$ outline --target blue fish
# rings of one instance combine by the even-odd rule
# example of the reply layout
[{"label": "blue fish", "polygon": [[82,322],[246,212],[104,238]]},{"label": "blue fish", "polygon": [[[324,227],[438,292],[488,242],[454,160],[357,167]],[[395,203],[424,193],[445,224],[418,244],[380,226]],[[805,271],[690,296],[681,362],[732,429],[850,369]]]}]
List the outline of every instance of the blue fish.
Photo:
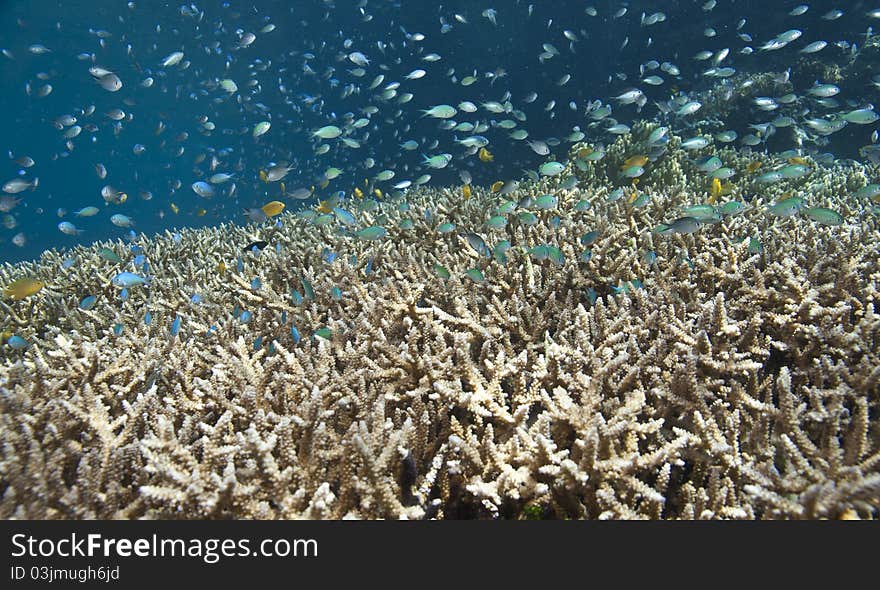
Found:
[{"label": "blue fish", "polygon": [[353,226],[357,224],[356,218],[349,212],[341,208],[337,207],[333,207],[333,212],[340,221],[344,224],[348,226]]},{"label": "blue fish", "polygon": [[236,266],[237,272],[242,273],[244,269],[243,261],[241,257],[239,256],[237,260],[237,264]]},{"label": "blue fish", "polygon": [[134,263],[135,267],[139,267],[143,265],[146,261],[146,256],[142,254],[138,254],[133,260],[133,265]]},{"label": "blue fish", "polygon": [[150,312],[148,311],[147,311],[144,317],[144,323],[146,326],[150,326],[152,320],[152,316]]},{"label": "blue fish", "polygon": [[253,343],[253,347],[254,351],[257,351],[262,345],[263,338],[262,336],[258,336],[254,341]]},{"label": "blue fish", "polygon": [[590,304],[594,304],[598,298],[597,292],[596,292],[594,288],[591,287],[587,289],[587,296],[590,303]]},{"label": "blue fish", "polygon": [[114,286],[126,288],[141,285],[149,286],[151,279],[143,276],[128,272],[121,272],[112,278],[111,282]]},{"label": "blue fish", "polygon": [[251,320],[253,316],[251,312],[249,311],[243,311],[239,317],[240,322],[244,324],[249,323]]},{"label": "blue fish", "polygon": [[330,293],[333,300],[340,301],[342,298],[343,294],[342,290],[338,287],[333,286],[335,287],[332,287]]},{"label": "blue fish", "polygon": [[80,301],[79,305],[79,309],[87,311],[93,309],[96,303],[97,303],[98,297],[94,295],[92,295],[84,298]]},{"label": "blue fish", "polygon": [[368,261],[365,267],[365,275],[368,275],[367,276],[371,273],[373,264],[373,258],[371,257]]},{"label": "blue fish", "polygon": [[7,345],[16,350],[22,350],[28,348],[29,344],[25,339],[17,335],[12,335],[7,341]]},{"label": "blue fish", "polygon": [[129,291],[127,288],[123,288],[120,293],[120,297],[123,301],[127,301],[129,297]]},{"label": "blue fish", "polygon": [[281,322],[282,324],[286,324],[287,322],[288,316],[286,311],[282,311],[281,316]]},{"label": "blue fish", "polygon": [[291,326],[291,333],[293,338],[294,344],[298,344],[300,342],[301,338],[300,334],[298,330],[295,326]]},{"label": "blue fish", "polygon": [[114,325],[113,330],[113,331],[116,336],[120,336],[122,334],[124,327],[122,324],[118,323]]},{"label": "blue fish", "polygon": [[300,281],[303,287],[303,290],[306,298],[313,300],[315,299],[315,295],[314,290],[310,282],[305,278],[301,276]]},{"label": "blue fish", "polygon": [[302,294],[297,290],[293,290],[291,293],[292,301],[295,306],[300,306],[303,302],[304,299]]},{"label": "blue fish", "polygon": [[338,255],[336,253],[325,247],[322,251],[322,257],[325,262],[332,264],[336,259]]},{"label": "blue fish", "polygon": [[261,279],[260,281],[259,277],[255,277],[251,282],[251,288],[254,290],[260,290],[262,286]]},{"label": "blue fish", "polygon": [[581,244],[587,246],[591,245],[597,241],[600,235],[598,231],[590,231],[583,235],[580,239]]},{"label": "blue fish", "polygon": [[170,328],[170,333],[172,337],[176,337],[179,333],[181,325],[181,319],[178,314],[173,321]]},{"label": "blue fish", "polygon": [[203,302],[203,300],[202,296],[197,293],[192,295],[190,301],[194,304],[199,304]]},{"label": "blue fish", "polygon": [[62,262],[62,266],[65,270],[71,268],[78,261],[74,258],[67,258]]}]

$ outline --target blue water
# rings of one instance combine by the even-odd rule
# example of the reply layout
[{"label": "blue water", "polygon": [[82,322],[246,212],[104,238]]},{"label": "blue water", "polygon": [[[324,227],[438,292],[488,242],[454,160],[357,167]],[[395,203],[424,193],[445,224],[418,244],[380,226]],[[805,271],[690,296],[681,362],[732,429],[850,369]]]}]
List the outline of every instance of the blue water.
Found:
[{"label": "blue water", "polygon": [[[177,3],[100,1],[62,2],[7,1],[0,5],[0,45],[9,55],[0,56],[0,134],[11,157],[0,160],[2,183],[15,177],[39,178],[39,187],[15,195],[23,200],[4,216],[0,232],[0,261],[14,261],[38,257],[43,250],[124,237],[130,230],[112,225],[110,216],[119,212],[135,220],[134,231],[151,234],[173,228],[247,222],[241,211],[278,199],[292,210],[342,192],[346,197],[384,168],[396,171],[393,182],[375,185],[388,192],[394,182],[431,173],[430,186],[461,185],[460,172],[468,171],[477,185],[518,178],[547,160],[508,136],[512,130],[493,127],[484,132],[495,160],[487,164],[453,142],[470,134],[437,128],[440,121],[421,117],[420,110],[444,103],[499,101],[508,90],[513,107],[528,117],[516,127],[528,130],[531,139],[563,138],[579,125],[589,141],[609,144],[614,138],[590,125],[584,109],[593,100],[611,103],[618,123],[661,117],[654,103],[668,100],[673,90],[697,94],[723,82],[701,74],[710,64],[692,59],[699,50],[731,49],[724,65],[735,66],[739,76],[781,71],[808,60],[844,67],[857,54],[836,42],[863,44],[874,19],[865,14],[876,7],[859,2],[811,2],[804,16],[788,14],[799,2],[718,1],[713,10],[703,10],[704,2],[535,1],[529,2],[326,2],[321,0]],[[785,111],[801,120],[866,105],[877,93],[869,81],[877,60],[865,58],[862,79],[837,82],[842,90],[837,108],[819,106],[806,100]],[[329,140],[330,153],[316,156],[313,129],[365,117],[363,107],[377,106],[368,126],[349,133],[362,147],[353,149]],[[870,143],[874,126],[851,125],[817,148],[841,158],[857,157],[857,147]],[[288,193],[297,188],[317,186],[315,199],[296,201],[283,194],[280,184],[260,181],[259,171],[284,160],[294,167],[284,182]],[[682,75],[655,88],[640,82],[639,66],[651,60],[674,62]],[[764,122],[780,113],[760,113],[750,108],[725,115],[724,126],[745,135],[751,123]],[[216,172],[235,173],[235,182],[215,186],[218,195],[209,200],[195,195],[190,186]],[[112,70],[123,80],[123,89],[111,93],[97,85],[88,71],[93,64]],[[757,52],[760,44],[791,28],[804,32],[800,39],[780,51]],[[83,131],[67,144],[52,122],[64,114],[75,116]],[[649,97],[643,111],[610,100],[635,85]],[[374,96],[392,81],[402,82],[398,92],[412,92],[411,102],[379,101]],[[452,153],[454,161],[442,171],[421,168],[422,154]],[[456,121],[501,121],[512,116],[480,111],[457,114]],[[344,56],[351,51],[362,51],[371,61],[361,78],[351,73],[357,67]],[[108,184],[127,194],[124,204],[105,205],[100,192]],[[780,133],[758,149],[783,151],[792,147],[787,134]],[[832,44],[821,53],[805,56],[797,50],[820,38]],[[186,54],[181,64],[163,69],[159,62],[178,49]],[[322,173],[331,165],[342,169],[342,175],[321,188]],[[86,206],[98,206],[102,212],[91,218],[75,218],[72,212]],[[58,222],[72,221],[83,232],[75,237],[58,231]],[[231,95],[215,86],[222,77],[234,80],[239,90]],[[645,27],[640,16],[663,10],[664,21]],[[254,139],[252,127],[261,120],[272,122],[269,133]],[[552,43],[560,54],[541,62],[542,43]],[[127,119],[116,123],[104,114],[115,107],[126,111]],[[564,160],[571,143],[552,146],[552,157]],[[792,81],[800,97],[813,82],[802,77]],[[403,77],[418,67],[429,72],[425,78],[409,81]],[[836,6],[846,12],[833,22],[820,17]],[[409,138],[420,142],[420,149],[405,152],[398,145]],[[25,170],[12,159],[30,155],[37,164]],[[477,70],[478,83],[464,88],[459,80]],[[239,48],[243,31],[257,34],[253,44]],[[495,26],[481,13],[489,7],[497,10]],[[367,88],[379,73],[386,77],[375,92]],[[104,181],[94,171],[99,162],[110,172]],[[27,49],[36,43],[52,52],[37,55]],[[420,59],[430,52],[443,56],[431,64]],[[48,82],[53,91],[42,98],[36,92]],[[199,120],[205,116],[216,128],[208,132]],[[534,90],[539,97],[530,105],[522,99]],[[750,56],[738,53],[746,45],[757,49]],[[340,96],[349,83],[356,87],[349,97]],[[18,247],[11,240],[23,234],[26,242]],[[579,40],[567,40],[562,31],[570,30]],[[140,85],[149,76],[155,80],[150,88]],[[132,151],[137,143],[146,149],[138,156]],[[584,14],[592,4],[600,16]],[[564,74],[572,76],[568,84],[558,84]],[[275,31],[258,32],[270,22]],[[486,73],[504,74],[493,82]],[[452,27],[443,33],[441,18]],[[707,38],[708,26],[718,33]],[[627,14],[612,18],[623,7]]]}]

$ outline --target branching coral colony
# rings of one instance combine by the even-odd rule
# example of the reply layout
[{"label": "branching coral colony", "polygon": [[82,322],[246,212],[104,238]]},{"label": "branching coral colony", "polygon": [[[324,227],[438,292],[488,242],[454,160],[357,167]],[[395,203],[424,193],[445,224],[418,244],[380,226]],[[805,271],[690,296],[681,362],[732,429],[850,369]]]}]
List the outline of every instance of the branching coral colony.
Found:
[{"label": "branching coral colony", "polygon": [[[125,268],[97,255],[101,246],[129,258],[127,243],[100,244],[0,269],[3,285],[25,276],[46,282],[45,290],[19,301],[2,300],[2,331],[25,339],[27,348],[3,347],[0,371],[0,515],[5,518],[737,518],[876,518],[880,509],[880,329],[875,205],[857,193],[877,171],[852,163],[823,167],[805,157],[806,175],[771,185],[756,177],[787,162],[721,149],[723,162],[738,172],[721,193],[672,136],[667,154],[646,167],[637,185],[620,174],[621,164],[640,151],[653,126],[639,125],[594,159],[593,146],[575,145],[564,172],[501,194],[475,188],[468,200],[456,189],[417,189],[396,200],[352,202],[360,227],[380,225],[389,232],[381,240],[361,240],[330,225],[316,228],[306,214],[283,215],[282,223],[197,230],[140,241],[154,280],[122,302],[109,279]],[[739,202],[691,233],[651,231],[681,215],[681,207],[713,201],[717,211],[724,202]],[[823,225],[800,211],[777,217],[767,208],[790,196],[844,215],[843,225]],[[528,205],[546,193],[558,199],[548,210]],[[483,252],[464,232],[478,233],[493,252]],[[98,303],[84,311],[77,303],[88,294],[98,294]],[[256,239],[269,243],[259,254],[241,251]],[[507,223],[485,225],[500,206]],[[436,227],[449,221],[458,229],[441,234]],[[179,316],[180,332],[168,333]]]}]

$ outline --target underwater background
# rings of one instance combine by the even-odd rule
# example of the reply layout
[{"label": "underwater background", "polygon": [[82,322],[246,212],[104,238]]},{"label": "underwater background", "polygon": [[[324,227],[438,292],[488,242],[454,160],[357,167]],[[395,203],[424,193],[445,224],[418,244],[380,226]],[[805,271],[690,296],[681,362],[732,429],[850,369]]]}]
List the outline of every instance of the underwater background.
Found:
[{"label": "underwater background", "polygon": [[6,143],[0,189],[0,517],[12,519],[351,519],[876,519],[880,514],[880,150],[875,100],[880,83],[880,7],[858,2],[424,2],[351,1],[161,3],[7,2],[0,4],[1,136]]}]

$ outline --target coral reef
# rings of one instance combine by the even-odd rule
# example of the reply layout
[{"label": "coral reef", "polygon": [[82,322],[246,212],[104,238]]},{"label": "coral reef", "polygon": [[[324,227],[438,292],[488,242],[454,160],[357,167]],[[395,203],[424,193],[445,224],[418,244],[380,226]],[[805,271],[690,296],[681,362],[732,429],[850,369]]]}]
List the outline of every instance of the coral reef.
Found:
[{"label": "coral reef", "polygon": [[[127,243],[100,244],[68,253],[49,251],[37,262],[0,267],[0,284],[28,276],[47,283],[42,292],[22,301],[4,300],[1,331],[18,333],[31,345],[0,352],[0,515],[5,518],[597,518],[693,519],[876,518],[880,512],[880,315],[878,309],[877,220],[872,205],[851,195],[876,172],[853,163],[824,168],[810,162],[808,176],[762,185],[745,168],[759,160],[762,172],[784,163],[765,155],[716,152],[738,173],[724,198],[747,200],[745,211],[687,234],[658,235],[651,228],[678,216],[679,207],[708,200],[711,184],[672,137],[666,155],[650,165],[637,186],[617,176],[621,161],[639,151],[650,126],[641,125],[609,147],[605,158],[520,187],[504,197],[476,187],[468,200],[453,189],[418,188],[400,199],[358,204],[360,225],[383,225],[389,234],[376,242],[357,238],[333,224],[316,227],[306,215],[285,213],[277,224],[191,230],[138,241],[151,266],[152,285],[135,287],[123,302],[109,280],[124,267],[98,256],[99,246],[131,258]],[[501,230],[483,225],[498,203],[551,192],[559,199],[554,210],[532,210],[539,222],[527,225],[513,212]],[[765,207],[787,195],[799,195],[811,206],[835,207],[847,221],[826,227],[802,215],[774,218]],[[477,232],[492,246],[504,238],[512,244],[505,257],[482,257],[459,232]],[[539,243],[560,248],[564,265],[529,254]],[[99,295],[93,309],[78,309],[80,298]],[[626,197],[609,203],[608,197],[616,186],[626,187]],[[260,253],[243,251],[255,239],[269,243]],[[636,191],[651,195],[645,206],[633,206]],[[582,236],[598,231],[586,257]],[[481,268],[484,282],[464,276],[471,268]],[[570,174],[579,180],[574,189],[559,188]],[[437,232],[443,222],[456,223],[456,233]],[[438,263],[451,271],[448,280],[437,275]],[[180,318],[180,333],[169,333],[174,318]]]}]

